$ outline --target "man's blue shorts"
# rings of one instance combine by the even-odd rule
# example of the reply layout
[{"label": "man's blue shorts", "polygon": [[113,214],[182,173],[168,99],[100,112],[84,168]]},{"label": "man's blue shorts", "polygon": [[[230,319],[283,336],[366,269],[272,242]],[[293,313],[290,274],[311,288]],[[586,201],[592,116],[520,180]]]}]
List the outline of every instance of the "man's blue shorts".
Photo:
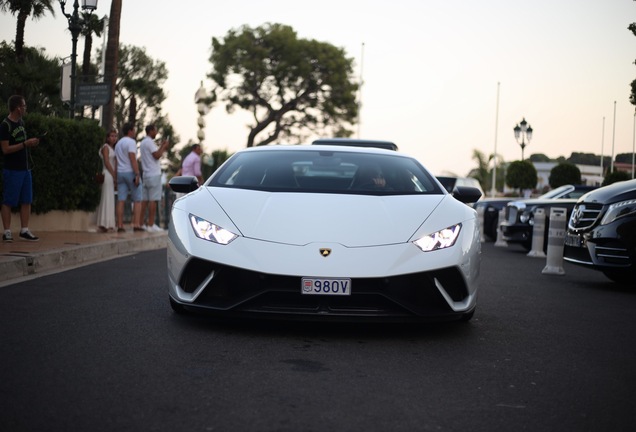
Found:
[{"label": "man's blue shorts", "polygon": [[142,201],[142,183],[140,178],[138,186],[134,186],[134,179],[135,177],[133,172],[125,172],[121,173],[117,173],[117,188],[118,201],[125,201],[127,198],[130,191],[132,201],[137,202]]},{"label": "man's blue shorts", "polygon": [[11,207],[15,207],[19,204],[31,204],[33,200],[31,171],[25,170],[13,170],[3,169],[3,199],[2,204],[7,205]]},{"label": "man's blue shorts", "polygon": [[161,174],[157,176],[144,176],[143,181],[143,201],[160,201],[162,193]]}]

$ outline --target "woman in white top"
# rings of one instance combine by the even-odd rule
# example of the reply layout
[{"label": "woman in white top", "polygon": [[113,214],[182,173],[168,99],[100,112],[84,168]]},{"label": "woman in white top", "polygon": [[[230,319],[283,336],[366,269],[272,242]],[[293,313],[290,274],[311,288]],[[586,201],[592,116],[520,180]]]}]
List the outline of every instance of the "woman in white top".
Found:
[{"label": "woman in white top", "polygon": [[115,210],[115,198],[114,194],[117,176],[116,169],[116,158],[114,148],[118,138],[117,131],[113,129],[106,135],[106,142],[100,150],[99,155],[102,160],[104,179],[102,186],[100,203],[97,209],[97,224],[99,232],[114,232],[116,227]]}]

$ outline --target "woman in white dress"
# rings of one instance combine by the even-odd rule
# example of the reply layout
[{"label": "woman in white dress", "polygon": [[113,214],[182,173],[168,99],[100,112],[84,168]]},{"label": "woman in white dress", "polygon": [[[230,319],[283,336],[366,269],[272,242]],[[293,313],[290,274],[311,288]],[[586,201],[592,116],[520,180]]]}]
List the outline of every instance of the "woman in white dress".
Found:
[{"label": "woman in white dress", "polygon": [[102,161],[104,178],[102,186],[100,203],[97,209],[97,224],[99,232],[111,232],[115,231],[116,224],[115,213],[115,199],[114,194],[116,182],[116,159],[114,149],[118,136],[117,131],[113,129],[106,135],[106,142],[101,148],[99,154]]}]

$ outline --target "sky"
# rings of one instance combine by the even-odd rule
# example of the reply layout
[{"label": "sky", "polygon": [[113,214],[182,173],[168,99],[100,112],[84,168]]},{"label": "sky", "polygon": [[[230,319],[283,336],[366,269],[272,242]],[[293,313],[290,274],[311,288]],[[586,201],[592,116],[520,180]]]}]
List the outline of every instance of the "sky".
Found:
[{"label": "sky", "polygon": [[[521,150],[512,130],[524,117],[535,131],[525,150],[525,157],[538,152],[554,158],[580,152],[606,155],[633,152],[636,114],[629,100],[630,84],[636,77],[636,38],[626,27],[636,20],[636,2],[632,0],[481,0],[393,0],[325,0],[315,3],[292,0],[235,0],[231,2],[123,0],[120,43],[143,47],[152,58],[166,62],[169,75],[164,87],[168,96],[162,107],[184,143],[197,140],[198,116],[193,96],[202,82],[211,89],[209,57],[212,37],[223,38],[229,30],[246,25],[253,27],[272,22],[291,26],[301,38],[319,40],[344,49],[348,57],[354,60],[356,80],[362,80],[360,124],[354,127],[354,138],[392,140],[402,151],[418,158],[434,174],[451,173],[462,176],[477,166],[472,153],[476,149],[487,155],[497,152],[504,161],[521,160]],[[235,151],[245,147],[251,117],[243,111],[227,114],[223,105],[217,105],[206,116],[204,149]],[[69,57],[71,50],[71,37],[57,0],[53,0],[56,15],[26,22],[25,44],[44,48],[50,56]],[[7,41],[15,40],[15,17],[0,13],[0,38]],[[111,1],[99,0],[96,15],[109,15]],[[82,52],[84,42],[80,39],[77,52]]]}]

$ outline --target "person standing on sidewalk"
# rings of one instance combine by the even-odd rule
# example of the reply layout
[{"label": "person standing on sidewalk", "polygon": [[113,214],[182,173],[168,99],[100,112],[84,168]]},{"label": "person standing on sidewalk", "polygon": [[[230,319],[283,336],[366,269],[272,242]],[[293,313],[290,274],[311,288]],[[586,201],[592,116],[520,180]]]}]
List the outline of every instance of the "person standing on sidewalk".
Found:
[{"label": "person standing on sidewalk", "polygon": [[140,146],[143,184],[142,191],[143,198],[141,210],[141,220],[144,220],[147,208],[148,216],[147,231],[152,232],[159,232],[164,230],[155,223],[155,218],[157,209],[157,205],[161,198],[162,191],[160,158],[169,147],[169,141],[165,138],[159,147],[154,140],[157,134],[157,127],[153,123],[145,127],[146,137],[141,141]]},{"label": "person standing on sidewalk", "polygon": [[181,170],[180,175],[185,176],[193,176],[197,178],[199,184],[200,186],[203,182],[201,167],[201,154],[204,152],[200,144],[193,144],[191,148],[191,152],[186,156],[183,161]]},{"label": "person standing on sidewalk", "polygon": [[27,107],[25,100],[22,96],[14,95],[9,98],[8,103],[9,114],[0,125],[0,145],[4,156],[3,177],[3,197],[1,209],[1,215],[4,229],[3,242],[12,242],[13,238],[11,230],[11,209],[20,203],[20,215],[21,229],[18,237],[30,241],[36,241],[40,239],[31,233],[28,227],[33,197],[30,155],[29,150],[39,144],[39,138],[27,138],[23,120]]},{"label": "person standing on sidewalk", "polygon": [[105,142],[100,150],[99,155],[103,164],[104,181],[102,185],[100,203],[97,209],[97,224],[99,232],[108,232],[116,229],[115,206],[115,186],[117,181],[115,147],[118,133],[116,129],[112,129],[106,136]]},{"label": "person standing on sidewalk", "polygon": [[133,231],[145,231],[141,226],[141,212],[142,190],[139,166],[137,160],[137,144],[135,139],[136,133],[134,125],[130,123],[125,123],[122,129],[123,136],[117,143],[115,147],[115,153],[117,161],[117,177],[118,199],[116,207],[117,232],[121,233],[125,231],[123,222],[125,202],[130,192],[133,203],[133,217],[132,219]]}]

